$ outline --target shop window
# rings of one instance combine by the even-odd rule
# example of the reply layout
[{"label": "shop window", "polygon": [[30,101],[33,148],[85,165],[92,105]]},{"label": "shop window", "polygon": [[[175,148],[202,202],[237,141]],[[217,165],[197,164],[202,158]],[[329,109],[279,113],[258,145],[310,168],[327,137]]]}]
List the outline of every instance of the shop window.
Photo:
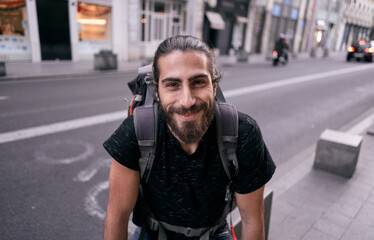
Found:
[{"label": "shop window", "polygon": [[22,60],[31,58],[31,51],[30,51],[28,35],[27,24],[26,4],[25,0],[4,0],[0,2],[0,60],[4,58],[10,60]]},{"label": "shop window", "polygon": [[155,12],[157,13],[161,13],[161,14],[165,13],[165,3],[159,2],[155,2]]},{"label": "shop window", "polygon": [[77,17],[79,36],[80,47],[79,49],[80,53],[85,54],[89,54],[91,55],[103,49],[111,49],[111,7],[99,5],[83,3],[79,2],[77,6],[78,10],[77,13]]}]

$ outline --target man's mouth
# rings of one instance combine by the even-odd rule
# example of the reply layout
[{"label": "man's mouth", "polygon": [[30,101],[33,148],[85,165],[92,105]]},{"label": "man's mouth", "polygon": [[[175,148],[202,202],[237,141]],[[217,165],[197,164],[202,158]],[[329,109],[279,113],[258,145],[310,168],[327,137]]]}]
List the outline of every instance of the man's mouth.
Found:
[{"label": "man's mouth", "polygon": [[192,120],[197,116],[198,112],[201,112],[199,111],[193,111],[195,112],[188,111],[190,112],[182,113],[177,113],[177,115],[178,115],[184,120]]}]

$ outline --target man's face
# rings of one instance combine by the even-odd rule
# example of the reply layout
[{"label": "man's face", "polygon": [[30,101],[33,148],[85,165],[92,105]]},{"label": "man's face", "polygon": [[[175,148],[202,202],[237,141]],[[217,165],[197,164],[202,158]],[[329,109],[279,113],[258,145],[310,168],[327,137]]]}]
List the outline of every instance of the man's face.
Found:
[{"label": "man's face", "polygon": [[173,134],[181,141],[187,144],[199,141],[208,128],[213,118],[214,101],[216,90],[216,83],[213,84],[208,68],[208,59],[205,54],[199,51],[181,51],[175,50],[168,54],[159,58],[158,66],[160,74],[158,86],[158,96],[162,110],[165,114],[168,125]]}]

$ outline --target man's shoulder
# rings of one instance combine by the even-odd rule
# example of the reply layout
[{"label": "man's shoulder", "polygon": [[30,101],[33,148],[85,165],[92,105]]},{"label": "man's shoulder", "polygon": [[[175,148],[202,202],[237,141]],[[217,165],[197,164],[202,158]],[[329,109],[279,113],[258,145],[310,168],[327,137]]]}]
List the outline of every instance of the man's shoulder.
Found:
[{"label": "man's shoulder", "polygon": [[247,114],[240,112],[238,112],[239,120],[239,127],[238,131],[239,141],[249,138],[253,138],[256,136],[261,135],[261,131],[257,122],[255,119]]},{"label": "man's shoulder", "polygon": [[[248,127],[257,127],[257,121],[252,117],[245,113],[238,111],[239,122],[239,126]],[[240,132],[240,127],[239,130]]]},{"label": "man's shoulder", "polygon": [[134,116],[132,115],[128,115],[124,120],[122,123],[122,125],[131,126],[133,127],[134,125]]}]

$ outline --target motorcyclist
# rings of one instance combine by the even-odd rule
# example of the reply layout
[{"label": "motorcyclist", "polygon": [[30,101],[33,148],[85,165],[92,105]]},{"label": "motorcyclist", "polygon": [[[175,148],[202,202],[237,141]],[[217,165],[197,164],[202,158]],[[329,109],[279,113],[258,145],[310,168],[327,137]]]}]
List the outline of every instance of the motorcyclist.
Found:
[{"label": "motorcyclist", "polygon": [[287,62],[288,58],[288,54],[289,46],[286,39],[284,34],[282,33],[280,33],[277,41],[276,42],[275,47],[275,51],[277,51],[278,55],[279,56],[283,56]]}]

